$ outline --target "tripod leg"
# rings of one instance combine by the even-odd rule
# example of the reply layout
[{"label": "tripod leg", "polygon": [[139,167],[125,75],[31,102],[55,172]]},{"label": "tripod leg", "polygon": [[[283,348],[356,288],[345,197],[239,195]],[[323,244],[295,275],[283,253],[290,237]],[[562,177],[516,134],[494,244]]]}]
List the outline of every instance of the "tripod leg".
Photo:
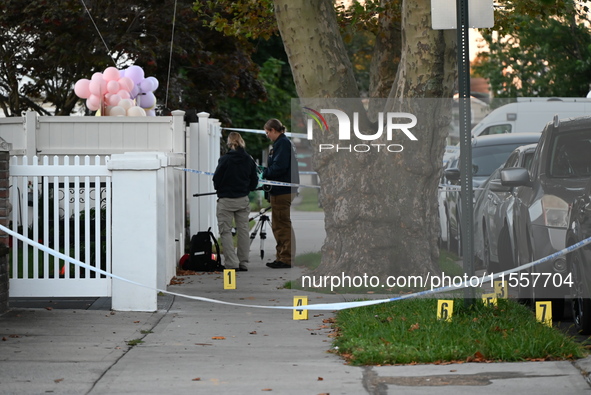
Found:
[{"label": "tripod leg", "polygon": [[259,221],[255,226],[251,234],[250,235],[250,245],[252,245],[252,243],[254,240],[258,231],[261,226],[261,221]]},{"label": "tripod leg", "polygon": [[266,238],[266,234],[265,225],[266,221],[264,218],[262,221],[261,219],[261,223],[260,242],[260,255],[261,259],[264,259],[264,241]]}]

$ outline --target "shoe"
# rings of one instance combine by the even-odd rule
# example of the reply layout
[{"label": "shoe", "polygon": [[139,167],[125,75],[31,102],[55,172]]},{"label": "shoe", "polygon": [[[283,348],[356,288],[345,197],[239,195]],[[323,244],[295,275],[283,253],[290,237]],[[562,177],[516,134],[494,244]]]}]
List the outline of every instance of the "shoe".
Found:
[{"label": "shoe", "polygon": [[240,271],[244,272],[248,271],[248,268],[244,266],[240,266],[237,270],[236,268],[236,271]]},{"label": "shoe", "polygon": [[271,268],[291,268],[291,265],[284,263],[280,261],[272,261],[274,262],[269,262],[265,265]]}]

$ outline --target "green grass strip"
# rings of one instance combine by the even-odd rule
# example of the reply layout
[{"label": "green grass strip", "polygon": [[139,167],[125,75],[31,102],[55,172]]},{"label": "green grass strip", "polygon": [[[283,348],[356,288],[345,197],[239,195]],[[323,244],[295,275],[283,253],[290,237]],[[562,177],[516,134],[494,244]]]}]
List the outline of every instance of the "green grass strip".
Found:
[{"label": "green grass strip", "polygon": [[528,308],[510,300],[500,299],[497,306],[485,306],[479,300],[471,306],[466,307],[463,299],[455,299],[452,321],[437,320],[437,299],[410,299],[377,305],[337,311],[334,324],[337,333],[334,342],[335,350],[352,365],[378,365],[472,361],[473,362],[543,360],[559,360],[581,358],[585,353],[583,347],[557,330],[537,322],[533,313]]}]

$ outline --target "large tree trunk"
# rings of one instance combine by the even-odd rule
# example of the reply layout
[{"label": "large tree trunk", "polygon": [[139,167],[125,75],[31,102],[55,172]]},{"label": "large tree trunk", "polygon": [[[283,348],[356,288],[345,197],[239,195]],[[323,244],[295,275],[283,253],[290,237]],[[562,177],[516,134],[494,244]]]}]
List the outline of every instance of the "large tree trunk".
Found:
[{"label": "large tree trunk", "polygon": [[[383,278],[393,275],[421,275],[438,273],[437,222],[437,187],[441,172],[443,151],[451,112],[448,100],[423,98],[451,98],[454,81],[454,44],[446,41],[446,34],[431,29],[430,0],[413,0],[404,2],[402,13],[402,54],[397,76],[385,73],[380,78],[390,82],[390,99],[380,112],[406,112],[416,115],[418,123],[412,130],[418,141],[411,141],[403,133],[396,133],[392,141],[386,140],[385,132],[374,144],[400,143],[404,148],[402,152],[318,152],[319,144],[338,144],[337,128],[330,126],[331,133],[315,133],[312,143],[315,148],[314,165],[321,181],[321,202],[325,212],[326,239],[322,251],[322,262],[316,273],[320,275],[375,275]],[[359,98],[351,67],[338,30],[331,0],[274,0],[278,24],[286,49],[300,98],[306,103],[306,98],[322,98],[326,108],[340,108],[338,98]],[[375,132],[375,127],[363,117],[361,128],[368,134]],[[351,145],[369,143],[352,137],[347,143]],[[356,110],[361,108],[361,100],[357,100]],[[386,28],[397,29],[390,24]]]}]

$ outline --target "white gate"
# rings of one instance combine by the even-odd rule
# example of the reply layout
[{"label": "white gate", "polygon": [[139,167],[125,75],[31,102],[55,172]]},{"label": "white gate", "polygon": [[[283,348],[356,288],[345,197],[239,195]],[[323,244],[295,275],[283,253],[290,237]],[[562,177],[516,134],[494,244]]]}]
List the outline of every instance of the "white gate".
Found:
[{"label": "white gate", "polygon": [[48,250],[54,250],[111,274],[111,172],[107,168],[108,157],[77,157],[53,157],[50,164],[49,157],[43,156],[41,164],[35,155],[29,164],[25,155],[21,158],[13,157],[10,166],[11,229],[43,245],[45,250],[30,246],[16,239],[11,239],[10,296],[24,297],[111,296],[111,279],[107,277],[56,258],[50,254]]}]

